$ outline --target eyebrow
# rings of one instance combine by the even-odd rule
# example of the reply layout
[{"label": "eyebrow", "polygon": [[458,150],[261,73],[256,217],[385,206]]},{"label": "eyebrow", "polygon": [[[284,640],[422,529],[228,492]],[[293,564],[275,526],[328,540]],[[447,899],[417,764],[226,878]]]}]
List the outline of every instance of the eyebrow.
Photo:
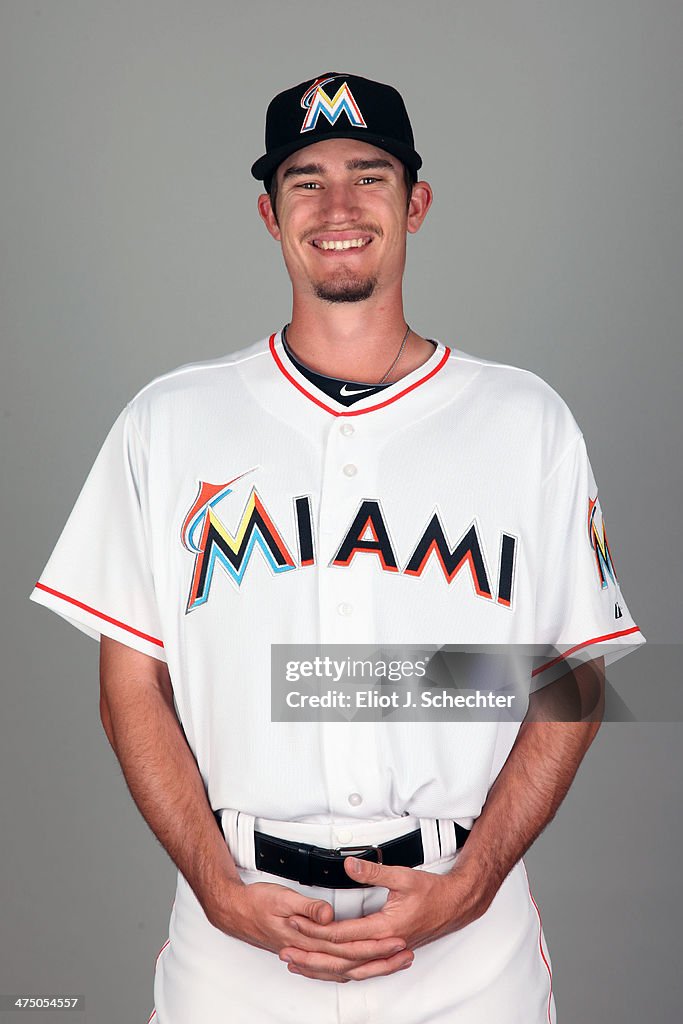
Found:
[{"label": "eyebrow", "polygon": [[[387,159],[377,157],[375,158],[361,159],[359,158],[346,161],[345,166],[347,170],[359,170],[363,171],[379,169],[387,169],[395,171],[394,165]],[[309,163],[302,165],[294,164],[287,168],[283,174],[283,181],[289,177],[313,175],[325,175],[325,166],[318,163]]]},{"label": "eyebrow", "polygon": [[395,170],[394,166],[389,160],[382,158],[370,158],[368,159],[354,159],[346,162],[346,168],[350,170],[362,170],[385,169]]}]

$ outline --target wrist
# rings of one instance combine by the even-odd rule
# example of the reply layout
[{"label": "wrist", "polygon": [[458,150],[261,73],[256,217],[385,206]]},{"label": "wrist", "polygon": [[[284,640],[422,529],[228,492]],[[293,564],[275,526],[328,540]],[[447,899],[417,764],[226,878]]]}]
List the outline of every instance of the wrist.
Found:
[{"label": "wrist", "polygon": [[230,932],[232,923],[238,915],[242,897],[247,887],[238,874],[227,876],[221,880],[220,885],[215,886],[211,894],[201,901],[206,917],[212,925],[223,931]]},{"label": "wrist", "polygon": [[473,857],[466,859],[461,855],[447,874],[443,876],[447,902],[454,916],[460,919],[474,920],[480,917],[486,912],[497,892],[501,883],[484,863]]}]

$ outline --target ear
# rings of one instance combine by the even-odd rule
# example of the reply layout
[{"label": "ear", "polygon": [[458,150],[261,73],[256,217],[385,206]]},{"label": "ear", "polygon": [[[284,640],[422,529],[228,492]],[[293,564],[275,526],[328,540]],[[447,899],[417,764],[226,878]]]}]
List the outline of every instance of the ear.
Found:
[{"label": "ear", "polygon": [[259,214],[265,225],[268,231],[275,240],[280,241],[281,237],[280,231],[273,211],[270,196],[266,193],[258,196],[258,208]]},{"label": "ear", "polygon": [[413,185],[410,203],[408,208],[407,229],[408,233],[414,233],[419,230],[432,203],[433,197],[433,193],[430,185],[425,181],[419,181]]}]

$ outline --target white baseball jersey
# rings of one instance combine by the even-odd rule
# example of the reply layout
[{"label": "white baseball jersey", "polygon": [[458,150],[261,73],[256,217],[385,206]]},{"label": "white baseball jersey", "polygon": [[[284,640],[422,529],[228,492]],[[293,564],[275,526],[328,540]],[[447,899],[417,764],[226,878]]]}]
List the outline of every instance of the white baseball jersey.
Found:
[{"label": "white baseball jersey", "polygon": [[168,663],[179,718],[199,766],[213,810],[231,808],[273,819],[316,822],[328,815],[367,819],[406,815],[473,822],[514,741],[519,724],[487,722],[271,722],[270,645],[274,643],[540,644],[613,660],[644,641],[620,592],[583,437],[565,403],[547,384],[528,371],[476,358],[438,343],[428,362],[380,393],[346,407],[320,392],[287,359],[278,333],[232,355],[182,367],[151,382],[125,406],[106,439],[32,597],[97,639],[102,633]]}]

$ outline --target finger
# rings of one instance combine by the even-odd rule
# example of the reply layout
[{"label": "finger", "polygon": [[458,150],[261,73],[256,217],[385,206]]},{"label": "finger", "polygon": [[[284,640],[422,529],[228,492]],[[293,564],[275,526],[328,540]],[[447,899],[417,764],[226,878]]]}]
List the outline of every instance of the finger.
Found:
[{"label": "finger", "polygon": [[303,915],[319,925],[325,925],[330,923],[334,918],[334,910],[330,903],[322,900],[308,900],[306,909]]},{"label": "finger", "polygon": [[291,925],[302,935],[312,939],[326,941],[338,944],[355,941],[380,940],[392,939],[400,941],[402,936],[396,934],[396,922],[389,920],[382,910],[362,918],[356,918],[339,921],[332,920],[329,924],[319,925],[309,919],[294,915],[289,920]]},{"label": "finger", "polygon": [[310,977],[322,977],[326,980],[338,980],[343,977],[352,980],[359,980],[370,977],[386,975],[409,966],[413,962],[414,954],[409,950],[404,950],[392,956],[370,960],[360,964],[346,959],[312,951],[295,950],[288,965],[290,972],[298,972]]},{"label": "finger", "polygon": [[297,954],[304,952],[316,952],[351,961],[362,962],[372,959],[384,958],[400,952],[406,948],[406,942],[402,939],[391,938],[380,940],[369,940],[337,944],[320,940],[307,940],[303,938],[292,939],[291,943],[281,949],[279,955],[283,959],[289,956],[293,961],[297,961]]},{"label": "finger", "polygon": [[317,980],[327,981],[342,984],[348,983],[351,979],[345,977],[329,975],[302,970],[289,964],[288,969],[289,973]]},{"label": "finger", "polygon": [[344,866],[348,875],[355,880],[367,884],[377,886],[383,886],[391,890],[401,891],[412,888],[415,881],[413,869],[397,866],[391,866],[347,856],[344,860]]},{"label": "finger", "polygon": [[386,976],[402,970],[409,969],[414,961],[414,956],[411,952],[409,958],[406,954],[411,951],[406,951],[401,955],[384,959],[373,960],[352,969],[347,972],[346,977],[352,980],[359,981],[374,977]]},{"label": "finger", "polygon": [[282,897],[277,906],[277,914],[286,917],[299,916],[303,921],[315,923],[322,926],[327,925],[334,920],[334,910],[330,903],[322,900],[303,897],[292,890],[288,890]]}]

